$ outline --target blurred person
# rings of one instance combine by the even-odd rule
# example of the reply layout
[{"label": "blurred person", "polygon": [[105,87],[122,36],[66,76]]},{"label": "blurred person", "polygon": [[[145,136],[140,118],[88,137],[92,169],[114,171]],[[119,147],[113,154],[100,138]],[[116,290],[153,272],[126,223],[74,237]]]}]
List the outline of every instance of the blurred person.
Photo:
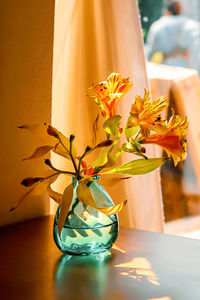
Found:
[{"label": "blurred person", "polygon": [[153,23],[150,28],[147,38],[147,59],[154,62],[166,64],[168,65],[186,67],[196,69],[200,72],[200,23],[181,15],[182,9],[179,1],[171,1],[167,6],[163,16],[158,20]]}]

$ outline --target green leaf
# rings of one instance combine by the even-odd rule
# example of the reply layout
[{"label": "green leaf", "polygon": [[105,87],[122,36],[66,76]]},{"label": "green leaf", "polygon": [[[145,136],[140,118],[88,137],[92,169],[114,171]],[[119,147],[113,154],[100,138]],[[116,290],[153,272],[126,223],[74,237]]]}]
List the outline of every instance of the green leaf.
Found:
[{"label": "green leaf", "polygon": [[125,135],[127,139],[128,141],[129,139],[130,138],[136,134],[140,128],[140,126],[133,126],[135,127],[130,127],[125,129]]},{"label": "green leaf", "polygon": [[168,158],[152,158],[147,160],[143,159],[134,160],[106,172],[101,173],[104,174],[115,174],[113,173],[119,174],[136,175],[145,174],[150,172],[161,166],[165,163]]},{"label": "green leaf", "polygon": [[111,134],[116,136],[117,134],[117,128],[119,127],[120,123],[121,117],[120,115],[116,115],[116,116],[111,117],[104,122],[103,127],[105,131],[107,134]]},{"label": "green leaf", "polygon": [[90,166],[95,167],[103,166],[104,165],[108,162],[108,158],[107,155],[108,155],[106,150],[104,149],[103,148],[100,154],[97,159],[90,164]]},{"label": "green leaf", "polygon": [[[120,149],[121,152],[125,152],[134,154],[138,156],[140,156],[146,159],[148,159],[143,153],[141,150],[141,146],[140,144],[133,141],[133,143],[129,142],[123,144]],[[132,140],[131,137],[130,140]]]},{"label": "green leaf", "polygon": [[135,145],[129,142],[122,144],[122,147],[121,145],[120,151],[131,153],[135,153],[134,154],[138,152],[138,150]]}]

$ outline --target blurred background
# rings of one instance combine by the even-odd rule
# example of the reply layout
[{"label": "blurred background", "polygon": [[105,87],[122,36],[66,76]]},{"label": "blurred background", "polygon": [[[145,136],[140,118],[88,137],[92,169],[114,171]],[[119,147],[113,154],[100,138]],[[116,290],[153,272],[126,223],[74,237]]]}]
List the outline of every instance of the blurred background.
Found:
[{"label": "blurred background", "polygon": [[[198,132],[198,127],[193,123],[198,122],[198,109],[196,105],[200,99],[199,75],[200,69],[200,1],[196,0],[164,1],[166,0],[138,0],[144,45],[145,54],[147,61],[147,69],[148,77],[150,81],[153,95],[158,96],[160,91],[168,94],[170,101],[170,107],[168,113],[170,116],[172,107],[177,114],[183,112],[188,116],[190,123],[190,128],[188,142],[188,153],[187,158],[184,163],[176,168],[170,162],[163,166],[161,172],[161,179],[163,199],[164,211],[167,232],[188,235],[192,237],[200,237],[199,231],[200,225],[200,221],[199,217],[200,211],[200,185],[197,165],[199,160],[198,139],[195,135],[193,128]],[[191,99],[191,95],[197,99]]]}]

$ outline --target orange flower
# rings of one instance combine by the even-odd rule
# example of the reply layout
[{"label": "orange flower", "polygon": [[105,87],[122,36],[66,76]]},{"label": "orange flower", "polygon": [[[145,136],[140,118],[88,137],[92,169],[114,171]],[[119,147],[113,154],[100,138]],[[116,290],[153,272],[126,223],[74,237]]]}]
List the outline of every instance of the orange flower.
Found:
[{"label": "orange flower", "polygon": [[101,110],[104,117],[108,118],[116,115],[116,107],[121,98],[126,94],[133,84],[133,83],[129,81],[129,78],[126,78],[122,79],[120,74],[118,73],[112,73],[107,79],[107,80],[100,83],[89,88],[88,92],[88,96],[95,97],[95,101]]},{"label": "orange flower", "polygon": [[144,144],[156,144],[160,146],[166,151],[169,156],[172,156],[174,163],[175,167],[178,163],[178,162],[183,161],[186,157],[187,156],[186,151],[187,147],[186,146],[186,142],[185,138],[187,131],[188,127],[188,123],[186,117],[182,117],[178,115],[174,115],[174,111],[167,125],[162,129],[166,132],[163,134],[156,133],[142,140],[143,145]]},{"label": "orange flower", "polygon": [[178,162],[183,161],[186,157],[186,147],[185,140],[178,135],[176,135],[172,133],[168,133],[164,135],[158,134],[157,133],[152,135],[147,138],[142,140],[142,143],[145,144],[156,144],[160,146],[166,151],[169,156],[172,156],[174,163],[175,167],[178,163]]},{"label": "orange flower", "polygon": [[148,137],[150,133],[150,129],[155,130],[153,131],[161,130],[162,126],[163,124],[164,126],[164,121],[161,116],[160,113],[168,107],[168,100],[164,97],[162,96],[152,102],[151,103],[152,98],[149,90],[145,89],[144,99],[138,95],[135,96],[135,104],[133,104],[131,108],[129,120],[127,125],[130,127],[137,126],[139,125],[141,129],[141,133],[143,137]]},{"label": "orange flower", "polygon": [[173,132],[175,134],[179,135],[181,137],[185,137],[186,133],[187,133],[188,125],[187,118],[182,116],[176,115],[174,113],[174,109],[172,112],[172,115],[168,123],[164,129],[168,132]]}]

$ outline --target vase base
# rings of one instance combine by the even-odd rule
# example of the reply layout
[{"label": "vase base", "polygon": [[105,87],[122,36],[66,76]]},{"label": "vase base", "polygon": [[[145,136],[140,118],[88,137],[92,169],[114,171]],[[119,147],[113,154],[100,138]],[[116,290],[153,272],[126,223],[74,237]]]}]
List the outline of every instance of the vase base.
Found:
[{"label": "vase base", "polygon": [[72,255],[80,255],[84,256],[89,255],[94,255],[105,252],[111,248],[117,237],[118,233],[118,222],[114,222],[110,225],[93,228],[80,228],[74,227],[74,228],[66,226],[62,228],[61,236],[59,236],[58,231],[57,224],[54,224],[54,239],[59,249],[64,253]]}]

